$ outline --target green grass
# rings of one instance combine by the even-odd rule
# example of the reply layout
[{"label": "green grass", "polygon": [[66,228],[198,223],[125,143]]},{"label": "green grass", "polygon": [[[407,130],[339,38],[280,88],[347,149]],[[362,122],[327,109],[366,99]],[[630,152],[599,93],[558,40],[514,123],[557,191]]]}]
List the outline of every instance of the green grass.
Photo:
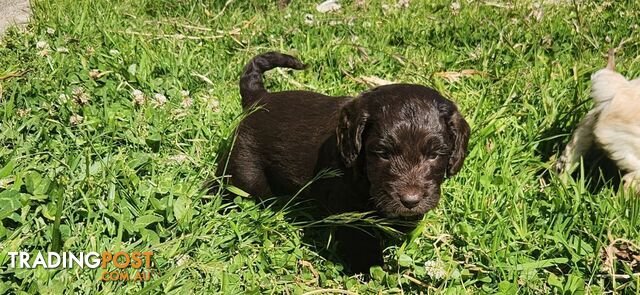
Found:
[{"label": "green grass", "polygon": [[[348,290],[362,294],[475,293],[640,293],[639,268],[615,260],[611,271],[603,271],[603,249],[617,238],[640,244],[640,199],[605,184],[592,189],[586,172],[562,178],[547,170],[574,127],[592,104],[588,99],[590,75],[605,64],[605,51],[629,38],[618,54],[619,71],[628,76],[640,76],[639,39],[640,6],[637,1],[546,1],[551,3],[460,1],[459,11],[448,1],[412,1],[407,9],[394,6],[395,1],[370,1],[362,8],[353,1],[342,1],[342,10],[324,15],[315,11],[315,2],[295,1],[284,10],[277,9],[277,1],[201,1],[171,0],[112,1],[40,0],[34,2],[34,19],[26,31],[11,30],[0,43],[0,293],[205,293],[245,293],[298,294],[322,288]],[[434,87],[457,102],[472,127],[468,158],[461,173],[445,183],[440,206],[426,215],[421,226],[409,241],[385,249],[386,269],[372,268],[370,280],[344,275],[340,266],[317,255],[324,249],[304,244],[302,226],[283,211],[257,205],[245,198],[229,202],[200,191],[200,184],[214,171],[218,145],[228,139],[241,114],[237,83],[243,64],[254,55],[271,49],[296,54],[310,67],[300,72],[270,72],[266,84],[272,90],[305,88],[333,95],[355,94],[369,88],[357,80],[364,75]],[[159,275],[147,283],[98,282],[101,269],[29,270],[8,268],[7,251],[117,251],[152,250]],[[467,69],[486,72],[450,81],[434,73]],[[76,102],[73,92],[79,86],[91,99],[85,106]],[[148,100],[142,105],[134,105],[132,90],[141,90]],[[168,98],[166,105],[156,107],[153,96],[159,92]],[[188,90],[193,104],[185,108],[180,90]],[[437,277],[426,263],[444,270],[444,277]],[[90,71],[96,69],[104,76],[90,78]],[[313,24],[307,24],[305,14],[313,14]],[[614,280],[612,274],[632,276]]]}]

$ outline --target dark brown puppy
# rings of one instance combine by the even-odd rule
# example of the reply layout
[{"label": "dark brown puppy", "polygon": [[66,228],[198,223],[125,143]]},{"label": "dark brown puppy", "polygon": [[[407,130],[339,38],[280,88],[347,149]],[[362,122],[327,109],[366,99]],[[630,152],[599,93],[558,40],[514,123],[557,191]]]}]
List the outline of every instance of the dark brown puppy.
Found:
[{"label": "dark brown puppy", "polygon": [[[453,103],[434,90],[419,85],[399,84],[378,87],[354,97],[332,97],[308,91],[288,91],[269,93],[265,90],[262,80],[262,73],[276,67],[301,69],[305,66],[292,56],[274,52],[255,56],[246,66],[240,82],[243,109],[260,106],[239,124],[235,143],[227,161],[221,161],[218,171],[219,176],[223,174],[225,164],[230,183],[255,196],[294,194],[320,171],[327,168],[338,169],[344,172],[342,176],[317,181],[305,192],[305,196],[315,199],[327,214],[376,211],[383,216],[418,218],[437,205],[440,198],[440,186],[445,177],[454,175],[461,169],[465,157],[470,128]],[[340,252],[353,272],[368,272],[369,266],[382,264],[382,251],[379,239],[361,231],[346,228],[338,231],[337,238]]]}]

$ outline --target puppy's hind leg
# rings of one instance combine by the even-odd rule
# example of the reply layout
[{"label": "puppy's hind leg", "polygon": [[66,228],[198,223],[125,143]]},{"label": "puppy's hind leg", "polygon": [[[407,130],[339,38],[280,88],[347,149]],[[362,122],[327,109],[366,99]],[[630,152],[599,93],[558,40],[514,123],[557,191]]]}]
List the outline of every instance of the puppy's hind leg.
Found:
[{"label": "puppy's hind leg", "polygon": [[218,172],[218,177],[229,177],[227,182],[254,197],[267,197],[272,195],[265,172],[262,159],[259,153],[253,148],[252,141],[248,138],[239,136],[236,140],[235,144],[230,152],[228,159],[225,159],[219,163]]},{"label": "puppy's hind leg", "polygon": [[620,118],[625,118],[625,115],[636,116],[640,108],[634,109],[627,104],[625,110],[632,110],[626,114],[623,112],[612,112],[609,110],[601,116],[597,125],[594,130],[595,141],[608,153],[610,159],[614,161],[619,169],[626,172],[622,179],[626,191],[633,186],[638,193],[640,190],[640,122],[635,123],[630,120],[623,120],[620,123]]},{"label": "puppy's hind leg", "polygon": [[574,132],[570,141],[561,155],[554,165],[556,171],[561,173],[564,172],[570,172],[574,165],[581,157],[585,155],[594,142],[594,138],[593,129],[597,120],[600,110],[601,109],[594,109],[590,111],[580,123]]}]

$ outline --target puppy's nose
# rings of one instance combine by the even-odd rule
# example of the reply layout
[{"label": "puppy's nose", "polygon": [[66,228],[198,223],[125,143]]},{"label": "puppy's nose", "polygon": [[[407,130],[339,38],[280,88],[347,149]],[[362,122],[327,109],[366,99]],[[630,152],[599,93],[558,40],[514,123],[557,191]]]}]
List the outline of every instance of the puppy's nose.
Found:
[{"label": "puppy's nose", "polygon": [[404,194],[400,199],[401,203],[406,207],[410,209],[416,206],[417,206],[421,199],[421,196],[418,194]]}]

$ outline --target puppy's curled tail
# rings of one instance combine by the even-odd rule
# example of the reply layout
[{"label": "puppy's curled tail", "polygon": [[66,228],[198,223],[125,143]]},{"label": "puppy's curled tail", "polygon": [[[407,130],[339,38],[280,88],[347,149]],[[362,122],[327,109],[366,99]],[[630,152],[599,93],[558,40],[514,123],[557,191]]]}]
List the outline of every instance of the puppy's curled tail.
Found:
[{"label": "puppy's curled tail", "polygon": [[615,49],[610,49],[608,53],[608,62],[606,67],[593,74],[591,78],[592,83],[591,96],[597,105],[603,104],[601,106],[607,105],[620,91],[624,91],[623,89],[628,86],[629,82],[625,77],[615,71]]},{"label": "puppy's curled tail", "polygon": [[242,105],[243,109],[249,108],[264,95],[268,92],[264,87],[262,75],[267,71],[277,67],[282,67],[300,70],[306,66],[295,57],[277,52],[268,52],[256,56],[245,66],[240,81],[240,92],[242,99]]}]

